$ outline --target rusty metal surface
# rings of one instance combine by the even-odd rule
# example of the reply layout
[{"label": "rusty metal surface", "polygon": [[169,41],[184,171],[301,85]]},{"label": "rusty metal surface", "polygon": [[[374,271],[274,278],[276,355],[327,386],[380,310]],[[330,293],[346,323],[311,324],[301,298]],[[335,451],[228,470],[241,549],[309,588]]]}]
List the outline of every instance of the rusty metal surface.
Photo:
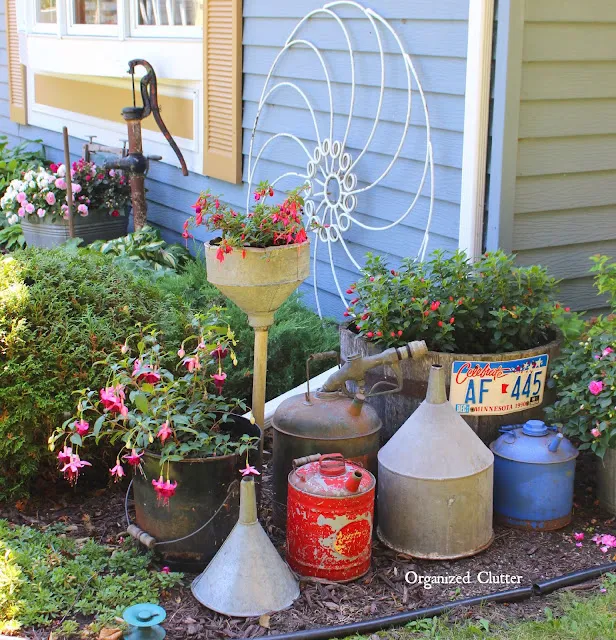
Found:
[{"label": "rusty metal surface", "polygon": [[[349,461],[344,462],[338,474],[324,468],[324,455],[320,461],[307,464],[289,474],[287,529],[287,559],[292,569],[299,575],[328,581],[345,582],[358,578],[366,573],[370,567],[376,479],[368,471]],[[358,493],[349,492],[349,482],[356,473],[362,473]]]},{"label": "rusty metal surface", "polygon": [[572,520],[572,514],[570,513],[566,516],[550,520],[535,521],[531,520],[519,521],[495,512],[494,517],[494,522],[516,529],[530,531],[552,531],[560,529],[567,526]]},{"label": "rusty metal surface", "polygon": [[[239,479],[239,471],[245,464],[245,458],[234,455],[221,456],[188,460],[169,463],[170,480],[179,482],[177,492],[171,499],[168,506],[163,506],[158,503],[151,481],[159,476],[159,457],[147,452],[143,459],[145,476],[136,473],[133,487],[137,525],[159,542],[183,537],[193,532],[209,519],[225,500],[231,484]],[[198,534],[181,542],[160,547],[166,562],[176,568],[186,570],[200,570],[209,562],[223,543],[237,521],[239,510],[238,491],[235,491],[211,524]],[[260,429],[241,416],[234,416],[235,423],[228,428],[236,436],[246,433],[257,436],[261,433]],[[251,451],[249,455],[250,463],[260,469],[262,465],[261,451]]]},{"label": "rusty metal surface", "polygon": [[[502,354],[454,354],[429,351],[425,358],[416,360],[410,359],[400,363],[403,378],[402,391],[394,395],[370,397],[367,401],[374,408],[383,422],[383,429],[381,433],[382,444],[385,444],[410,415],[418,408],[426,394],[430,365],[435,362],[441,364],[447,370],[446,389],[449,394],[449,376],[453,361],[470,359],[486,361],[512,360],[531,357],[544,353],[548,354],[550,362],[560,353],[560,342],[555,340],[547,344],[533,349]],[[554,390],[546,388],[542,405],[512,414],[495,416],[491,415],[480,416],[468,415],[461,416],[486,445],[498,437],[498,427],[516,422],[521,423],[534,418],[543,418],[543,406],[547,406],[555,400]],[[382,351],[379,347],[366,341],[342,325],[340,331],[341,357],[344,363],[351,354],[373,355]],[[390,367],[381,366],[366,372],[365,378],[366,386],[370,387],[380,381],[395,383],[396,379],[395,373]]]}]

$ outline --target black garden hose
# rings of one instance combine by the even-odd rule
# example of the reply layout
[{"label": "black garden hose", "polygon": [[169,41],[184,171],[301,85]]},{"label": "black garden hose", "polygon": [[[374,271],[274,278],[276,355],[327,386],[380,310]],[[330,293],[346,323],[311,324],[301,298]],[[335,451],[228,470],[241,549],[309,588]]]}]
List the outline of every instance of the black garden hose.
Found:
[{"label": "black garden hose", "polygon": [[515,602],[525,600],[535,595],[542,596],[564,587],[581,583],[600,576],[611,571],[616,571],[616,562],[577,571],[515,589],[495,592],[481,596],[471,597],[434,606],[339,626],[332,626],[275,635],[267,636],[267,640],[324,640],[358,634],[376,632],[390,627],[403,625],[416,620],[438,616],[457,608],[479,605],[491,602]]}]

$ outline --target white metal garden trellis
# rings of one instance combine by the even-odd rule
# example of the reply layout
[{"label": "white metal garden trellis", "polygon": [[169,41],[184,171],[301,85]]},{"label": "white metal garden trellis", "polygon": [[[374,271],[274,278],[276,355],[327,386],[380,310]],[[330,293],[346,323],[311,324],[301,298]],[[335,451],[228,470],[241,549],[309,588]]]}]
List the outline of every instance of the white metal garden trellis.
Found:
[{"label": "white metal garden trellis", "polygon": [[[370,232],[387,231],[397,226],[411,213],[429,182],[429,210],[424,234],[418,253],[420,259],[424,258],[427,248],[434,204],[434,167],[429,116],[424,92],[414,65],[400,38],[388,21],[371,9],[351,0],[339,0],[309,12],[294,28],[270,68],[261,95],[252,131],[249,154],[247,208],[250,208],[255,172],[267,148],[277,140],[286,139],[294,141],[306,156],[306,172],[286,171],[270,182],[275,185],[286,177],[297,177],[307,183],[305,210],[307,228],[313,230],[313,283],[318,313],[321,314],[317,276],[317,253],[320,242],[326,244],[333,278],[338,294],[346,308],[349,304],[338,278],[331,245],[339,243],[356,269],[362,269],[345,240],[345,234],[354,224]],[[422,175],[416,190],[409,194],[410,205],[391,222],[380,226],[368,225],[355,215],[360,197],[384,180],[399,159],[409,132],[412,111],[413,81],[419,94],[425,118],[426,144]],[[378,101],[373,123],[365,145],[354,157],[347,149],[356,103],[356,56],[348,28],[337,10],[344,7],[358,9],[361,19],[368,20],[374,34],[380,63],[380,83]],[[359,187],[360,172],[359,162],[371,148],[381,117],[386,86],[386,59],[383,43],[383,34],[389,34],[395,43],[396,55],[402,57],[406,78],[406,108],[400,140],[392,144],[391,160],[377,178]],[[325,17],[336,21],[348,51],[350,67],[350,96],[348,114],[341,137],[335,125],[333,85],[326,61],[326,55],[313,42],[297,36],[298,30],[316,16]],[[255,140],[259,119],[266,105],[273,106],[272,96],[283,87],[296,92],[310,114],[315,129],[316,145],[311,151],[296,134],[283,131],[273,134],[256,151]],[[294,81],[274,81],[279,63],[290,50],[299,47],[311,50],[316,64],[322,71],[326,85],[329,108],[328,126],[324,136],[319,129],[314,107],[307,93]]]}]

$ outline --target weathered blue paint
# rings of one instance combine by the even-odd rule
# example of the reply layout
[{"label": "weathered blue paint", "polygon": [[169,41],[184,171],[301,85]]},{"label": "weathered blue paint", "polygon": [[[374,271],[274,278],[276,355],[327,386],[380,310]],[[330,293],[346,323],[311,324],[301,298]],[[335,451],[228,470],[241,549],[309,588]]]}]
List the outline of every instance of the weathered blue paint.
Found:
[{"label": "weathered blue paint", "polygon": [[[457,249],[458,238],[468,14],[469,0],[380,0],[376,3],[365,2],[390,22],[411,55],[425,89],[433,130],[436,195],[430,248]],[[244,177],[246,181],[250,134],[267,71],[291,29],[306,13],[323,5],[323,0],[243,0],[244,28],[243,130]],[[234,185],[192,173],[187,179],[171,166],[155,162],[147,178],[148,220],[160,228],[166,240],[179,241],[183,222],[191,212],[190,206],[201,190],[210,189],[236,208],[246,206],[246,184]],[[421,173],[423,157],[422,112],[416,92],[410,133],[397,168],[377,187],[361,197],[356,215],[367,224],[378,225],[396,219],[409,205]],[[415,255],[423,237],[429,206],[428,198],[420,198],[413,214],[402,224],[387,232],[367,232],[357,227],[348,235],[349,248],[361,264],[364,253],[373,250],[386,255],[395,266],[403,257]],[[393,150],[391,140],[396,138],[404,120],[406,94],[401,88],[406,82],[400,66],[393,65],[386,78],[387,87],[392,87],[383,106],[380,125],[369,153],[363,158],[358,175],[360,182],[381,172]],[[357,87],[354,121],[349,137],[349,151],[355,156],[367,140],[378,104],[378,58],[371,38],[359,38],[356,55]],[[308,34],[323,51],[333,77],[334,111],[338,127],[347,117],[350,93],[348,53],[333,21],[317,17],[318,27]],[[293,91],[279,91],[274,109],[266,109],[259,121],[258,140],[281,130],[295,132],[310,148],[315,142],[314,130],[306,108]],[[0,3],[0,133],[8,134],[12,144],[25,139],[42,139],[51,160],[62,161],[62,135],[36,127],[16,125],[8,119],[6,49],[4,34],[4,3]],[[328,118],[326,85],[312,53],[305,49],[297,49],[281,68],[277,80],[299,80],[315,108],[318,121]],[[271,146],[256,180],[271,178],[306,163],[296,149],[282,143]],[[324,313],[338,316],[342,312],[325,247],[317,259],[321,305]],[[343,285],[354,281],[357,274],[342,249],[334,247],[338,278]],[[361,33],[357,10],[342,8],[352,35]],[[302,287],[307,304],[313,304],[311,277]],[[71,139],[71,152],[75,158],[81,155],[82,140]],[[394,59],[392,41],[383,39],[387,60]],[[197,241],[208,238],[199,230]]]},{"label": "weathered blue paint", "polygon": [[503,435],[490,445],[495,457],[494,470],[494,512],[496,520],[513,527],[526,529],[551,530],[563,527],[570,521],[573,501],[575,466],[578,451],[567,439],[539,420],[530,420],[522,426],[502,427]]}]

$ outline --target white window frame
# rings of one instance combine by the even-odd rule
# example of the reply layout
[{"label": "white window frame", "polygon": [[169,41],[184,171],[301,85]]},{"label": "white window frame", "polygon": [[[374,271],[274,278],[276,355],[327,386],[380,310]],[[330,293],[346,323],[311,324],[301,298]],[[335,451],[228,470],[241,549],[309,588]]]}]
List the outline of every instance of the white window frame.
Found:
[{"label": "white window frame", "polygon": [[[139,16],[139,0],[128,0],[130,9],[129,10],[130,19],[129,32],[131,37],[158,38],[162,37],[188,39],[192,38],[197,39],[201,39],[202,35],[202,25],[196,25],[183,26],[179,25],[140,25],[138,20]],[[175,0],[168,0],[172,2]]]},{"label": "white window frame", "polygon": [[40,0],[28,0],[29,5],[27,8],[27,22],[28,30],[34,33],[45,34],[49,34],[53,35],[58,33],[58,25],[61,21],[60,16],[61,11],[59,5],[63,5],[62,0],[56,0],[56,23],[43,23],[37,22],[37,6]]}]

